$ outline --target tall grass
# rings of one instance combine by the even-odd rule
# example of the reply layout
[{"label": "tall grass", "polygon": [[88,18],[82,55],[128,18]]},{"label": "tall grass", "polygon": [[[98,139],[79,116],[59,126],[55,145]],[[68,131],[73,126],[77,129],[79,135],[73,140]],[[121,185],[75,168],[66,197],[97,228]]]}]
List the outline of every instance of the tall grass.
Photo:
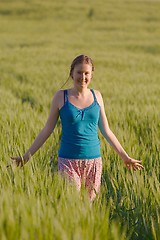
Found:
[{"label": "tall grass", "polygon": [[[0,3],[0,132],[0,150],[1,154],[0,177],[0,239],[48,239],[139,239],[160,239],[160,162],[160,126],[159,122],[160,116],[159,108],[160,104],[160,80],[159,76],[160,54],[160,35],[159,28],[160,18],[159,14],[160,6],[160,1],[156,0],[135,1],[131,0],[107,1],[102,0],[84,1],[64,1],[54,2],[50,0],[17,1],[7,0]],[[29,147],[38,133],[44,125],[48,117],[51,100],[55,92],[61,87],[68,77],[70,64],[74,57],[82,52],[92,57],[95,65],[95,72],[91,87],[100,90],[103,95],[107,117],[111,128],[129,155],[142,160],[145,169],[139,172],[130,172],[126,170],[122,161],[114,152],[100,134],[103,163],[103,174],[101,191],[91,207],[85,191],[80,195],[57,174],[57,154],[61,132],[61,126],[59,121],[51,136],[43,146],[22,169],[16,168],[14,166],[6,167],[10,162],[9,156],[21,154]],[[52,166],[49,165],[52,157]]]}]

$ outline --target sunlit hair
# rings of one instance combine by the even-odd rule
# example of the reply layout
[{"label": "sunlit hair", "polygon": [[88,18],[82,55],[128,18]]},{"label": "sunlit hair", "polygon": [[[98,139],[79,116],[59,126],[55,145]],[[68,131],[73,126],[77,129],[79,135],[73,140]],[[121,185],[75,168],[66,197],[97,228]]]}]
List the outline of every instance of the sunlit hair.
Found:
[{"label": "sunlit hair", "polygon": [[64,86],[72,76],[73,71],[76,65],[81,64],[88,64],[92,66],[92,71],[94,71],[94,65],[92,59],[86,55],[80,55],[76,57],[72,62],[70,68],[69,76],[67,80],[63,85],[61,88],[65,87]]}]

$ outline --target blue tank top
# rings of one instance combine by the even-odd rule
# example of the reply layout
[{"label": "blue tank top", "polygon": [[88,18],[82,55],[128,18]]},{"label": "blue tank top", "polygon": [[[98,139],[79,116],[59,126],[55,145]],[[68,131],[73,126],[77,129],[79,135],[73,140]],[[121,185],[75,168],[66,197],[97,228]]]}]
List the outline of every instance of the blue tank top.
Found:
[{"label": "blue tank top", "polygon": [[71,159],[90,159],[97,158],[101,156],[100,151],[100,142],[98,136],[98,124],[100,112],[100,107],[96,99],[95,93],[91,89],[94,99],[93,103],[89,106],[83,109],[80,109],[69,102],[68,98],[68,94],[67,90],[64,90],[64,100],[65,98],[64,104],[60,110],[60,117],[62,125],[62,135],[61,139],[60,148],[58,154],[59,157]]}]

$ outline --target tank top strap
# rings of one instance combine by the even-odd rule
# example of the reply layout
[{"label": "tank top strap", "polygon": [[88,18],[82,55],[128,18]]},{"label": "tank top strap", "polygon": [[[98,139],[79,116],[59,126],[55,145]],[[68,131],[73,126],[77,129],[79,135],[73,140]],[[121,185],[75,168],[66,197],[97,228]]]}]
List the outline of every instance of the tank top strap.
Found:
[{"label": "tank top strap", "polygon": [[94,100],[96,103],[97,101],[94,90],[92,89],[91,88],[92,95],[93,93]]},{"label": "tank top strap", "polygon": [[68,101],[68,92],[66,88],[64,91],[64,103]]}]

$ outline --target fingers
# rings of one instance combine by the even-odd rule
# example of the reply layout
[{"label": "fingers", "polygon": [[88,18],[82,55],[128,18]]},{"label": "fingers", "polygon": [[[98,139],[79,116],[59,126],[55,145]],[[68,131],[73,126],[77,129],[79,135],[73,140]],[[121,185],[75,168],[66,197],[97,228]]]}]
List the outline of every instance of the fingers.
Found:
[{"label": "fingers", "polygon": [[138,164],[142,162],[142,160],[140,160],[130,159],[130,162],[133,163],[137,163]]},{"label": "fingers", "polygon": [[25,162],[23,161],[25,160],[20,157],[10,157],[15,165],[18,167],[20,166],[20,167],[24,166]]},{"label": "fingers", "polygon": [[127,168],[130,170],[131,170],[131,167],[134,171],[144,169],[143,165],[141,164],[142,160],[138,160],[131,158],[130,157],[126,163]]},{"label": "fingers", "polygon": [[129,170],[133,169],[134,171],[144,169],[143,165],[139,164],[141,163],[138,163],[142,161],[134,160],[135,161],[132,160],[128,163],[126,163],[126,166]]},{"label": "fingers", "polygon": [[133,165],[132,167],[134,171],[142,169],[141,168],[141,167],[136,165]]},{"label": "fingers", "polygon": [[140,168],[143,168],[144,169],[143,165],[137,163],[135,164],[134,165]]},{"label": "fingers", "polygon": [[140,168],[144,169],[143,165],[139,163],[143,162],[140,160],[133,160],[132,158],[131,162],[133,169],[138,170],[142,169]]},{"label": "fingers", "polygon": [[143,161],[141,160],[132,160],[135,161],[137,163],[141,163]]},{"label": "fingers", "polygon": [[134,171],[144,169],[144,167],[142,165],[138,164],[133,164],[132,167]]}]

